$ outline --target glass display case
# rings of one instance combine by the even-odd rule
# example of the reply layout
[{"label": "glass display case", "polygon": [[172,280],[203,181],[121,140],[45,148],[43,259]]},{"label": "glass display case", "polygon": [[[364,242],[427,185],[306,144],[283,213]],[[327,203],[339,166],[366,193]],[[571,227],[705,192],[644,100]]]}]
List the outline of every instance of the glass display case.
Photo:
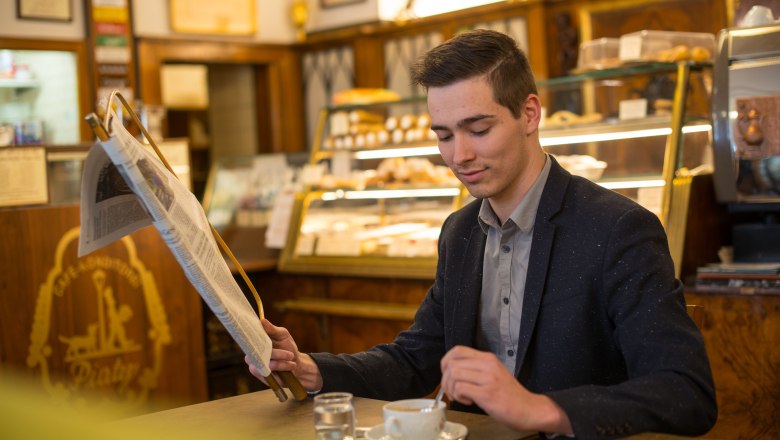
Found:
[{"label": "glass display case", "polygon": [[[305,189],[297,195],[288,238],[279,266],[281,271],[351,275],[433,278],[440,227],[449,213],[463,205],[468,193],[441,160],[423,99],[408,99],[391,102],[323,108],[308,165],[304,171]],[[641,63],[537,82],[545,113],[539,135],[542,147],[570,171],[634,199],[667,221],[675,172],[682,168],[694,169],[709,161],[710,150],[709,93],[711,82],[709,65],[689,61],[673,63]]]},{"label": "glass display case", "polygon": [[429,127],[430,121],[425,100],[417,98],[369,104],[331,107],[322,110],[308,165],[303,169],[304,190],[296,195],[287,243],[280,259],[280,270],[289,272],[418,278],[433,278],[437,256],[437,240],[442,223],[451,212],[462,204],[465,191],[439,155],[436,139]]}]

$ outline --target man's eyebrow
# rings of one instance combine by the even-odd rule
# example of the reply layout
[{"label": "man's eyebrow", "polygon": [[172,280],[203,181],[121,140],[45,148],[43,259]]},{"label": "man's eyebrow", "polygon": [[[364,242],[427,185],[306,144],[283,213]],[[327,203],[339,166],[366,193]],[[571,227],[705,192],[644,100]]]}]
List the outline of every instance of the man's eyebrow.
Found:
[{"label": "man's eyebrow", "polygon": [[[481,120],[486,119],[493,118],[495,115],[483,114],[480,114],[472,116],[463,119],[457,122],[456,125],[459,128],[466,126]],[[433,125],[429,128],[434,131],[439,130],[451,130],[447,127],[442,125]]]}]

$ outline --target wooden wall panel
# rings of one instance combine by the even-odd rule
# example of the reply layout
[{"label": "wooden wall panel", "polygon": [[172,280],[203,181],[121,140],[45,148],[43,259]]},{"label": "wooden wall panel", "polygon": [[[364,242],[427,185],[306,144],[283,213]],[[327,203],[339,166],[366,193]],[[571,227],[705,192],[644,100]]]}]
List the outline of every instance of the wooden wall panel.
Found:
[{"label": "wooden wall panel", "polygon": [[133,411],[147,411],[206,400],[205,364],[200,297],[186,279],[178,264],[155,230],[149,227],[82,258],[77,257],[79,214],[78,206],[0,210],[0,227],[5,232],[0,254],[0,368],[16,371],[40,384],[56,400],[75,402],[81,397],[94,395],[111,402],[126,405]]},{"label": "wooden wall panel", "polygon": [[615,1],[602,1],[581,8],[583,21],[580,23],[584,38],[591,39],[606,37],[618,37],[624,34],[646,29],[651,30],[705,32],[716,34],[721,29],[727,27],[727,21],[725,5],[724,1],[700,0],[619,0]]},{"label": "wooden wall panel", "polygon": [[707,438],[741,439],[780,438],[780,374],[780,353],[777,349],[780,345],[780,295],[734,295],[691,291],[686,293],[687,304],[704,305],[704,324],[701,329],[705,340],[715,382],[719,413],[715,427],[707,434]]}]

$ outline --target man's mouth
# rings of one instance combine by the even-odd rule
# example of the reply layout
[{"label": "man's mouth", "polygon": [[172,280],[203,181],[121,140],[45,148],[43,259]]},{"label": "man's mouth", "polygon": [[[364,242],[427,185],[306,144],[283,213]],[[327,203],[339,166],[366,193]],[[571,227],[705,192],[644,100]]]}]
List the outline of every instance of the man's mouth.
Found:
[{"label": "man's mouth", "polygon": [[457,173],[463,183],[474,183],[481,179],[484,174],[485,169],[479,169],[475,170],[462,170]]}]

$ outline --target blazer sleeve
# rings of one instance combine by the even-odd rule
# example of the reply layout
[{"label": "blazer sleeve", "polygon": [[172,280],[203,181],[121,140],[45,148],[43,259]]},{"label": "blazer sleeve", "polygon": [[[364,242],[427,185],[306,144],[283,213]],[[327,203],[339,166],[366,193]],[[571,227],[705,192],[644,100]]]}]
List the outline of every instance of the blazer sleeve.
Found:
[{"label": "blazer sleeve", "polygon": [[608,315],[613,324],[613,338],[623,356],[628,373],[628,380],[614,385],[587,385],[546,393],[567,412],[577,438],[611,438],[639,432],[671,432],[687,435],[702,435],[713,426],[717,417],[715,394],[710,368],[701,333],[687,314],[681,283],[675,278],[665,234],[659,220],[651,213],[639,207],[627,211],[617,219],[610,233],[602,270],[602,291]]},{"label": "blazer sleeve", "polygon": [[447,233],[452,215],[443,224],[438,246],[439,254],[435,280],[417,311],[412,325],[406,330],[400,333],[392,343],[378,345],[364,352],[353,354],[310,353],[319,368],[323,379],[323,392],[334,391],[346,391],[358,396],[384,400],[394,400],[424,396],[432,392],[441,380],[440,360],[445,355],[444,328],[444,277],[446,262]]}]

